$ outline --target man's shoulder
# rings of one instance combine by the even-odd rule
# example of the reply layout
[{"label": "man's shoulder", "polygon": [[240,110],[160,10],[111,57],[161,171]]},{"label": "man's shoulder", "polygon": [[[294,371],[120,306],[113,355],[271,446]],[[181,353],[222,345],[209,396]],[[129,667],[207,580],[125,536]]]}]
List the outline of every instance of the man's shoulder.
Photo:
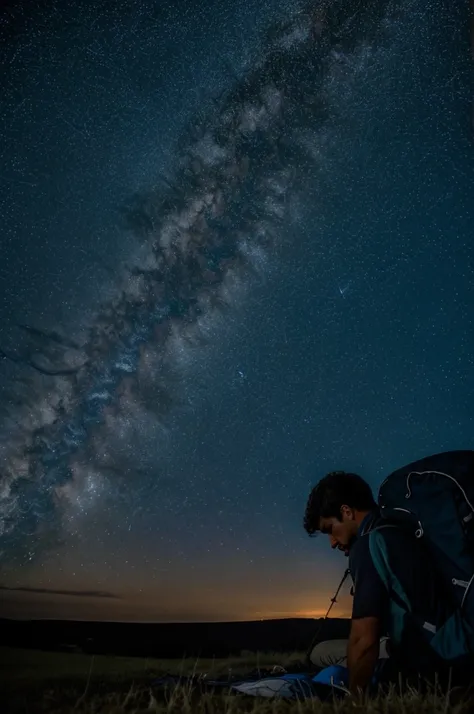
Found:
[{"label": "man's shoulder", "polygon": [[361,535],[356,538],[349,552],[349,569],[354,573],[358,565],[367,558],[371,558],[370,551],[369,533],[364,535]]},{"label": "man's shoulder", "polygon": [[384,517],[380,516],[374,523],[374,524],[367,533],[369,537],[373,533],[377,533],[377,537],[382,537],[390,542],[401,542],[406,543],[415,539],[414,532],[408,527]]},{"label": "man's shoulder", "polygon": [[374,538],[383,538],[389,551],[395,550],[406,550],[410,543],[413,539],[413,535],[397,524],[391,522],[376,512],[367,527],[359,534],[349,552],[349,566],[352,570],[360,561],[371,557],[370,551],[371,547],[371,540]]},{"label": "man's shoulder", "polygon": [[352,559],[359,557],[369,551],[370,535],[373,531],[385,528],[388,524],[386,520],[380,513],[379,509],[375,509],[366,517],[361,525],[353,544],[349,552],[349,558]]},{"label": "man's shoulder", "polygon": [[413,531],[403,524],[395,522],[380,516],[374,523],[364,536],[369,541],[375,538],[384,540],[388,548],[409,548],[413,546],[416,539]]},{"label": "man's shoulder", "polygon": [[426,559],[425,547],[410,529],[400,524],[392,523],[388,520],[381,518],[360,540],[365,542],[361,549],[362,556],[359,556],[357,550],[355,552],[355,558],[364,557],[364,553],[368,553],[368,557],[373,558],[370,554],[372,545],[374,540],[383,541],[383,548],[392,566],[397,572],[401,570],[406,571],[411,571],[415,567],[423,567],[422,561]]}]

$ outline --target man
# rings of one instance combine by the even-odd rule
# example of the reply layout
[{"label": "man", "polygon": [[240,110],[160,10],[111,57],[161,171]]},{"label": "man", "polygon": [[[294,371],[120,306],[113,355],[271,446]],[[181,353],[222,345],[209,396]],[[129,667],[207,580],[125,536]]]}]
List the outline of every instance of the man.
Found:
[{"label": "man", "polygon": [[[382,669],[381,681],[397,680],[400,673],[409,681],[418,680],[418,674],[427,679],[433,674],[444,675],[447,669],[428,644],[421,629],[435,628],[450,616],[453,606],[443,594],[444,590],[421,542],[402,528],[390,526],[381,516],[369,485],[359,475],[343,472],[332,472],[325,476],[311,492],[307,504],[304,521],[305,530],[312,536],[318,532],[328,535],[331,548],[339,550],[349,558],[349,568],[354,585],[350,636],[348,642],[320,643],[318,652],[313,650],[312,660],[320,658],[319,664],[343,663],[341,656],[345,647],[349,674],[349,690],[354,694],[368,689],[381,656],[387,658],[387,643],[385,635],[389,636],[388,656]],[[385,541],[388,563],[403,588],[402,596],[387,589],[376,570],[371,553],[368,534],[375,528],[380,529],[379,534]],[[399,626],[393,613],[402,598],[410,603],[408,625],[404,622],[403,636],[397,633],[397,646],[392,645],[394,630]],[[384,654],[380,650],[381,638],[384,644]]]}]

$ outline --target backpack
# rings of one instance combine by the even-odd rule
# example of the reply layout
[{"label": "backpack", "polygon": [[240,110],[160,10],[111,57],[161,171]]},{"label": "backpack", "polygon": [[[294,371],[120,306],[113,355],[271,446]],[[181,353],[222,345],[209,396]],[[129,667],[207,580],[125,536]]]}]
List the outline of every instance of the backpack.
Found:
[{"label": "backpack", "polygon": [[[378,498],[382,524],[368,532],[371,556],[378,573],[391,595],[391,616],[394,641],[402,640],[404,628],[416,626],[431,649],[444,661],[455,663],[474,653],[474,450],[458,450],[433,455],[410,464],[391,473],[380,486]],[[451,614],[445,622],[437,625],[421,621],[413,623],[410,604],[388,562],[381,530],[388,527],[400,527],[410,530],[415,538],[422,539],[430,556],[452,605]]]}]

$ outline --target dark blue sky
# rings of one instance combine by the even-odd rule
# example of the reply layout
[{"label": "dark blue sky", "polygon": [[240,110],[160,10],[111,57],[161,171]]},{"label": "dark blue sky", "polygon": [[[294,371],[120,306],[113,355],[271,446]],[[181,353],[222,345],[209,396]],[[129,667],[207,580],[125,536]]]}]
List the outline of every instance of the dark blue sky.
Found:
[{"label": "dark blue sky", "polygon": [[[375,18],[368,0],[351,21],[335,1],[326,16],[315,3],[295,20],[296,3],[212,4],[196,11],[123,1],[109,3],[102,14],[90,4],[45,3],[33,13],[26,3],[4,13],[5,52],[9,68],[2,105],[2,209],[0,347],[8,356],[0,364],[4,414],[0,427],[2,495],[3,612],[7,615],[117,619],[241,619],[324,612],[346,564],[321,539],[309,540],[301,527],[306,500],[312,485],[329,470],[345,468],[360,472],[376,488],[388,471],[433,451],[470,447],[473,422],[473,363],[474,139],[470,125],[472,86],[466,2],[400,0]],[[178,285],[143,305],[143,283],[129,277],[126,269],[152,264],[170,229],[163,206],[153,197],[154,223],[145,235],[124,227],[123,209],[136,191],[150,191],[165,169],[174,185],[182,186],[176,142],[197,111],[211,134],[234,107],[241,121],[260,123],[257,133],[226,124],[223,142],[231,168],[249,161],[251,169],[238,187],[216,169],[208,143],[197,171],[202,196],[226,195],[224,210],[199,228],[209,268],[216,271],[217,308],[188,313],[205,275],[166,272]],[[173,198],[186,262],[198,227]],[[76,377],[50,377],[25,362],[39,365],[85,365]],[[61,332],[78,349],[20,330],[18,322]],[[283,54],[263,46],[262,35],[278,18],[290,21],[273,42],[285,47]],[[262,119],[262,107],[279,105],[278,121]],[[267,157],[271,141],[277,141],[279,161]],[[242,89],[243,77],[250,71],[256,80]],[[338,614],[347,612],[348,598],[342,598]],[[272,240],[261,237],[271,223]]]}]

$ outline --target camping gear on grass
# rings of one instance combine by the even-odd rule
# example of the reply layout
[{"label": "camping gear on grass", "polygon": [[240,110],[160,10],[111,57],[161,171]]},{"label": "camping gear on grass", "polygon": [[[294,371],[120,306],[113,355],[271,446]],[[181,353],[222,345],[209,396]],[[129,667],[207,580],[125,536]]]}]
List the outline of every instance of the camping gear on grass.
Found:
[{"label": "camping gear on grass", "polygon": [[194,675],[188,677],[169,675],[156,679],[152,682],[152,686],[162,689],[173,690],[179,687],[207,692],[232,694],[266,698],[276,698],[294,700],[316,699],[322,701],[344,697],[348,691],[344,683],[347,679],[347,670],[343,667],[329,667],[327,674],[324,669],[316,676],[312,673],[287,673],[280,675],[265,674],[261,673],[258,677],[254,673],[239,679],[209,679],[204,675]]}]

